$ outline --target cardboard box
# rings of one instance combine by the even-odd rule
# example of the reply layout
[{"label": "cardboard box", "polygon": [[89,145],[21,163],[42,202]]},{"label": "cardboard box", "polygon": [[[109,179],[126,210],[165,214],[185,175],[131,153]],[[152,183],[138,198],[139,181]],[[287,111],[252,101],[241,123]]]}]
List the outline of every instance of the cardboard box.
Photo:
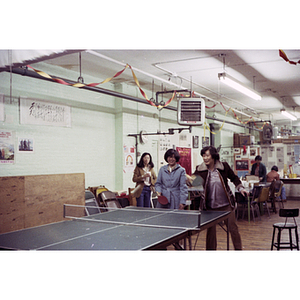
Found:
[{"label": "cardboard box", "polygon": [[240,140],[240,146],[249,145],[250,145],[251,139],[250,135],[248,134],[240,134],[239,138]]},{"label": "cardboard box", "polygon": [[284,145],[285,144],[300,144],[300,138],[298,139],[291,139],[287,138],[289,139],[282,139]]},{"label": "cardboard box", "polygon": [[240,138],[238,133],[234,133],[233,140],[234,148],[239,148],[240,146]]}]

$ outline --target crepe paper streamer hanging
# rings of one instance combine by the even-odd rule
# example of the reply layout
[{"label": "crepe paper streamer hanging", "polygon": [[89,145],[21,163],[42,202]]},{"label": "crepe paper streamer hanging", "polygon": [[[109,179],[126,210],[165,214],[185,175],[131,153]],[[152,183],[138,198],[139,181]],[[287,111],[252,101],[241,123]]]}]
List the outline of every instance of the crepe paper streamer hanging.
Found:
[{"label": "crepe paper streamer hanging", "polygon": [[211,132],[209,133],[216,134],[216,132],[212,132],[209,127],[207,123],[205,121],[204,124],[204,129],[205,127]]},{"label": "crepe paper streamer hanging", "polygon": [[129,65],[127,64],[124,69],[116,73],[113,77],[105,79],[105,80],[99,83],[94,83],[86,84],[77,82],[77,83],[72,84],[68,83],[61,79],[52,77],[48,74],[42,71],[38,70],[34,68],[29,65],[26,66],[29,68],[30,68],[40,75],[46,78],[51,79],[56,82],[62,84],[80,88],[81,87],[88,86],[92,87],[96,86],[100,84],[106,83],[117,77],[122,74]]},{"label": "crepe paper streamer hanging", "polygon": [[224,103],[220,102],[221,105],[225,111],[226,112],[227,112],[231,109],[230,107],[227,111],[223,104]]},{"label": "crepe paper streamer hanging", "polygon": [[41,76],[52,80],[56,82],[61,84],[80,88],[85,86],[89,87],[93,87],[102,84],[106,83],[119,76],[129,67],[130,68],[135,82],[144,98],[146,99],[149,104],[160,109],[161,109],[167,106],[171,103],[175,96],[176,95],[176,91],[175,90],[171,98],[163,105],[159,104],[160,105],[156,105],[153,101],[149,100],[146,94],[141,88],[138,80],[132,68],[129,64],[126,64],[126,65],[123,70],[122,70],[118,72],[112,77],[106,79],[101,82],[97,83],[92,83],[86,84],[78,82],[73,84],[69,83],[68,83],[62,79],[56,78],[51,77],[50,75],[42,71],[38,70],[34,68],[29,65],[27,65],[27,67],[32,69],[33,70]]},{"label": "crepe paper streamer hanging", "polygon": [[[217,132],[212,132],[206,122],[204,122],[204,138],[205,136],[205,127],[207,127],[207,128],[212,134],[216,134],[216,133],[221,131],[222,130],[225,123],[225,119],[224,119],[222,124]],[[225,116],[226,118],[226,116],[228,112],[226,112]]]},{"label": "crepe paper streamer hanging", "polygon": [[205,108],[210,109],[214,108],[214,106],[215,108],[217,104],[215,103],[214,105],[210,107],[206,106],[205,107]]},{"label": "crepe paper streamer hanging", "polygon": [[172,97],[163,105],[156,105],[155,103],[148,99],[147,95],[145,93],[141,88],[138,80],[131,66],[129,65],[130,68],[135,82],[144,98],[150,103],[150,105],[157,107],[159,109],[163,108],[169,105],[174,98],[176,94],[176,91],[174,91]]},{"label": "crepe paper streamer hanging", "polygon": [[241,123],[245,125],[249,123],[253,118],[251,117],[250,116],[249,120],[244,122],[240,120],[238,116],[236,115],[235,111],[231,108],[232,111],[236,119]]},{"label": "crepe paper streamer hanging", "polygon": [[255,122],[254,121],[254,125],[257,129],[262,130],[265,125],[269,123],[265,122],[264,122],[262,126],[260,127],[257,126]]},{"label": "crepe paper streamer hanging", "polygon": [[297,61],[297,62],[289,60],[287,56],[283,50],[279,50],[279,56],[282,58],[287,62],[294,65],[300,64],[300,60]]}]

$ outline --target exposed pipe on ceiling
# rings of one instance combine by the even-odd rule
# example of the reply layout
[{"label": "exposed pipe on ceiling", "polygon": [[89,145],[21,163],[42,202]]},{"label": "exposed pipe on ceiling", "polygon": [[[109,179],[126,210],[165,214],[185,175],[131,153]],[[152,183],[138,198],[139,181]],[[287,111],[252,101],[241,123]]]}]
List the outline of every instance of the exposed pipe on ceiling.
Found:
[{"label": "exposed pipe on ceiling", "polygon": [[[140,98],[110,90],[98,87],[84,86],[79,89],[83,89],[87,90],[104,94],[115,97],[133,101],[145,104],[149,103],[145,100]],[[28,77],[34,78],[36,79],[48,81],[53,83],[52,79],[41,76],[37,73],[26,68],[12,68],[11,73]],[[244,125],[225,120],[226,121],[209,116],[205,116],[206,119],[222,122],[233,125],[253,130],[261,131],[261,130]],[[70,84],[74,84],[78,82],[70,80],[68,80],[70,79],[59,78]],[[177,111],[177,107],[167,106],[163,108],[165,109],[175,111]]]},{"label": "exposed pipe on ceiling", "polygon": [[[146,104],[148,104],[149,103],[145,100],[139,98],[114,91],[98,87],[84,86],[79,88],[82,89],[102,93],[107,95],[134,101]],[[33,71],[23,68],[13,68],[11,72],[15,74],[16,74],[37,79],[48,81],[54,83],[54,81],[50,78],[48,78],[41,76],[37,73]],[[55,77],[61,79],[70,84],[74,84],[78,82],[67,79],[59,77]]]},{"label": "exposed pipe on ceiling", "polygon": [[[133,70],[134,70],[152,78],[156,79],[167,84],[172,85],[178,88],[183,89],[185,88],[182,86],[154,75],[131,66]],[[123,67],[125,66],[124,62],[121,62],[111,58],[107,56],[92,50],[85,50],[85,52],[112,62],[122,66]],[[208,98],[208,97],[197,92],[195,92],[195,94],[203,98],[205,98],[215,103],[220,104],[220,102],[216,100]],[[246,113],[236,110],[235,109],[236,112],[241,114],[249,118],[253,116],[251,116],[246,114]],[[231,107],[223,103],[222,105],[225,107],[229,108]],[[190,81],[182,77],[179,78],[183,79],[188,81]],[[258,120],[260,120],[260,119],[256,117],[252,117]],[[229,100],[234,101],[236,101],[235,100],[228,98]],[[166,70],[166,72],[171,73],[170,71]],[[193,83],[196,85],[203,86]],[[157,67],[156,65],[153,66]],[[219,96],[221,95],[216,94]],[[213,93],[217,94],[214,92],[213,92]]]}]

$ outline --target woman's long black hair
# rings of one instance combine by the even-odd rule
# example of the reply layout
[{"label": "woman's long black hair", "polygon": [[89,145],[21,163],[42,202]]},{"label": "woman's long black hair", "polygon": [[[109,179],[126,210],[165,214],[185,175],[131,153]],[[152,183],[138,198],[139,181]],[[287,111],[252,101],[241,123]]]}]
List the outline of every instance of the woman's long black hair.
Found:
[{"label": "woman's long black hair", "polygon": [[137,165],[138,167],[143,168],[144,168],[144,164],[143,159],[146,155],[149,155],[150,159],[149,165],[152,169],[154,166],[154,165],[152,161],[152,157],[150,153],[144,152],[141,157]]}]

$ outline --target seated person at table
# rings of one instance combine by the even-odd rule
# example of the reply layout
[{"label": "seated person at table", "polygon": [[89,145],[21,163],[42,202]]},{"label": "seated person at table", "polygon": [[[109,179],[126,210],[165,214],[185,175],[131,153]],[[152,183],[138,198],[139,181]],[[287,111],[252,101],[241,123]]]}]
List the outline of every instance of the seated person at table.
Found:
[{"label": "seated person at table", "polygon": [[260,155],[257,155],[255,158],[255,162],[252,166],[250,175],[251,174],[252,175],[258,176],[261,183],[266,181],[266,168],[264,164],[262,162],[261,164],[262,158]]},{"label": "seated person at table", "polygon": [[[271,171],[267,174],[266,179],[267,177],[267,182],[272,182],[274,180],[280,180],[278,172],[278,167],[274,165],[271,169]],[[285,188],[286,187],[282,186],[281,195],[282,200],[286,200],[286,193]],[[276,189],[276,192],[278,192],[278,189]]]}]

